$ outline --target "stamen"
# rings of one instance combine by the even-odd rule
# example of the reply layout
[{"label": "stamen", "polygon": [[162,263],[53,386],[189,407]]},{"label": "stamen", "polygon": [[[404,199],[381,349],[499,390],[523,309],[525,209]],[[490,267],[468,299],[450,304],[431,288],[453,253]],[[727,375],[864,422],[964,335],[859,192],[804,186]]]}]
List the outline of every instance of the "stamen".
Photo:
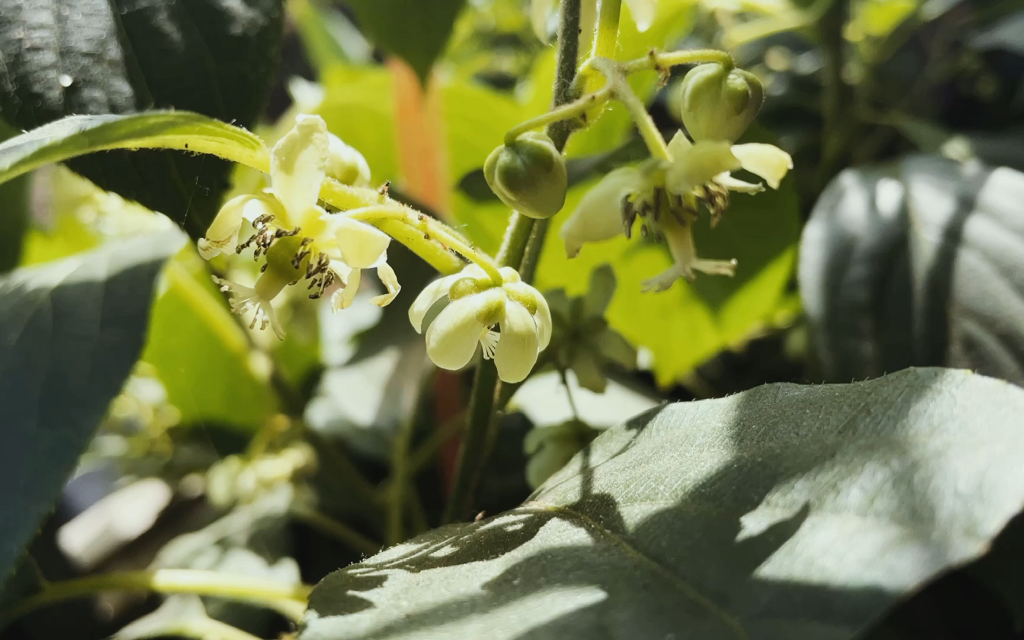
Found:
[{"label": "stamen", "polygon": [[498,332],[488,327],[484,327],[481,332],[479,340],[482,350],[484,358],[488,360],[493,359],[500,336]]}]

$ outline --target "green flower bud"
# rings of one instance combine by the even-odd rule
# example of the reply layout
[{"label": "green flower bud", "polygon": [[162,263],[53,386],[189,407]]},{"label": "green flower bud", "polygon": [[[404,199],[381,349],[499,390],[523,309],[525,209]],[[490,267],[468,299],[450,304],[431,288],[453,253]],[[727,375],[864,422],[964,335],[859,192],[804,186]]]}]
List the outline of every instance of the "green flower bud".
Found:
[{"label": "green flower bud", "polygon": [[564,158],[557,150],[549,137],[539,132],[529,132],[520,136],[514,143],[497,148],[490,155],[484,165],[485,177],[492,191],[508,206],[529,217],[541,219],[555,215],[563,206],[567,189],[567,176]]},{"label": "green flower bud", "polygon": [[748,127],[758,113],[763,101],[763,87],[754,74],[740,69],[727,69],[717,62],[697,66],[688,72],[679,86],[678,103],[682,121],[694,141],[709,140],[736,141]]}]

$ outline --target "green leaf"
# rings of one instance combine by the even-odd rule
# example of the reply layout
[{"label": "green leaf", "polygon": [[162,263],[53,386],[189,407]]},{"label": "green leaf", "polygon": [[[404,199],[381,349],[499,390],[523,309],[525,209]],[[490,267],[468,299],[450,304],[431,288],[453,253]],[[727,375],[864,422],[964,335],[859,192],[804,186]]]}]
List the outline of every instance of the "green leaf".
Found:
[{"label": "green leaf", "polygon": [[1024,392],[1010,385],[960,370],[909,370],[872,382],[828,386],[768,385],[726,398],[658,407],[602,434],[518,508],[480,522],[441,528],[327,577],[313,591],[302,640],[369,638],[530,638],[535,640],[668,638],[837,640],[857,636],[887,610],[940,573],[981,556],[1024,501],[1024,432],[1019,428]]},{"label": "green leaf", "polygon": [[0,577],[6,576],[43,517],[48,513],[112,399],[118,393],[142,349],[156,277],[165,259],[181,245],[181,235],[176,232],[111,244],[97,250],[43,266],[18,270],[0,280],[0,405],[4,410],[3,429],[4,446],[0,448],[0,546]]},{"label": "green leaf", "polygon": [[[9,271],[18,265],[23,249],[23,241],[31,220],[30,197],[30,181],[28,177],[23,178],[0,185],[0,274]],[[0,120],[0,140],[5,140],[18,133]]]},{"label": "green leaf", "polygon": [[251,348],[242,328],[226,307],[224,297],[212,282],[206,266],[192,248],[186,248],[171,260],[164,271],[160,293],[154,303],[148,339],[142,356],[143,360],[153,365],[167,392],[168,401],[180,410],[182,423],[203,423],[209,421],[257,430],[276,407],[275,397],[265,379],[254,372],[251,362]]},{"label": "green leaf", "polygon": [[422,81],[425,81],[435,61],[442,52],[451,34],[455,21],[466,0],[433,0],[426,2],[419,0],[348,0],[360,22],[360,26],[378,46],[408,62]]},{"label": "green leaf", "polygon": [[913,156],[889,166],[847,170],[834,179],[821,196],[803,233],[800,255],[800,289],[825,379],[838,381],[871,377],[911,366],[945,365],[966,368],[1024,385],[1024,277],[1024,222],[1018,212],[1024,195],[1024,174],[1007,168],[992,169],[931,156]]},{"label": "green leaf", "polygon": [[211,153],[252,165],[267,164],[269,152],[261,139],[245,130],[195,113],[163,111],[153,111],[134,115],[70,116],[19,135],[0,144],[0,184],[45,165],[70,159],[98,151],[149,148],[179,149],[197,153]]},{"label": "green leaf", "polygon": [[[0,0],[0,48],[4,53],[4,63],[0,69],[0,115],[13,126],[29,130],[70,114],[122,114],[145,110],[170,108],[193,111],[224,121],[251,127],[260,113],[276,73],[282,32],[282,0],[78,0],[72,6],[47,0]],[[118,153],[75,160],[70,166],[102,187],[169,216],[195,236],[200,235],[215,213],[228,184],[230,165],[215,159],[168,152]]]}]

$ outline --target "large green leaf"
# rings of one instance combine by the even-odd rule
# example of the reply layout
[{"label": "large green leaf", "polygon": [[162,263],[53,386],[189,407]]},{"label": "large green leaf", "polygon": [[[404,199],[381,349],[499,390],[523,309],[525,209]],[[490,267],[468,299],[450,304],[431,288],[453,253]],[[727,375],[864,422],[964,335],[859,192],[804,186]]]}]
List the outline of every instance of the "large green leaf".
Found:
[{"label": "large green leaf", "polygon": [[55,263],[18,270],[0,280],[0,406],[3,412],[0,458],[0,579],[8,574],[20,552],[52,505],[110,403],[134,365],[143,345],[156,276],[165,259],[181,245],[181,235],[176,232],[116,243]]},{"label": "large green leaf", "polygon": [[[0,0],[0,49],[4,54],[0,72],[0,116],[16,127],[28,130],[71,114],[128,113],[147,109],[173,108],[193,111],[225,121],[251,127],[260,112],[274,77],[279,54],[283,12],[281,0],[76,0],[73,4],[51,0]],[[103,187],[169,216],[194,234],[204,232],[228,184],[229,165],[216,159],[169,152],[117,153],[76,160],[70,166]]]},{"label": "large green leaf", "polygon": [[476,523],[441,528],[327,577],[313,592],[303,640],[414,638],[566,639],[719,638],[834,640],[854,637],[907,595],[941,572],[979,557],[1024,502],[1024,432],[1019,428],[1024,392],[1006,383],[960,370],[909,370],[872,382],[825,386],[769,385],[721,399],[664,406],[605,432],[517,509]]},{"label": "large green leaf", "polygon": [[223,296],[211,280],[207,267],[192,248],[186,248],[168,262],[162,278],[162,286],[153,306],[148,339],[141,359],[153,365],[167,392],[168,401],[180,410],[182,423],[202,423],[210,421],[256,431],[276,407],[276,399],[265,378],[257,374],[252,364],[252,350],[242,327],[231,315]]},{"label": "large green leaf", "polygon": [[825,379],[839,381],[876,376],[910,366],[946,365],[969,368],[1024,385],[1024,220],[1020,214],[1024,193],[1024,174],[1007,168],[989,169],[975,163],[963,164],[935,156],[912,156],[890,166],[847,170],[835,178],[819,199],[801,240],[800,277],[802,301],[814,329],[816,349]]},{"label": "large green leaf", "polygon": [[166,111],[153,111],[134,115],[71,116],[18,135],[0,144],[0,183],[6,182],[36,168],[98,151],[117,149],[164,148],[216,154],[252,164],[268,162],[269,153],[261,139],[245,130],[195,113]]},{"label": "large green leaf", "polygon": [[[31,215],[29,200],[30,183],[28,177],[23,178],[0,185],[0,273],[6,272],[18,265],[21,256],[24,236],[28,228]],[[18,133],[0,119],[0,140],[5,140]]]},{"label": "large green leaf", "polygon": [[363,29],[378,46],[408,62],[422,80],[426,79],[435,61],[443,50],[451,34],[455,20],[466,0],[431,0],[427,2],[420,0],[348,0],[358,18]]}]

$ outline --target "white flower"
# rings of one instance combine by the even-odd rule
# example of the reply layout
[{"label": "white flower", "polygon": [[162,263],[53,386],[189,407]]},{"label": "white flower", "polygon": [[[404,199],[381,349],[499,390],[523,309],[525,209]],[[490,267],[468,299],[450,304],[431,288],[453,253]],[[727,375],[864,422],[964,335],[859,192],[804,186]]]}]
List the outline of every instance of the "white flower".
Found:
[{"label": "white flower", "polygon": [[232,312],[244,316],[249,310],[253,310],[254,314],[249,328],[254,328],[258,325],[261,330],[265,330],[269,324],[279,339],[284,339],[284,331],[278,320],[270,301],[276,294],[270,295],[260,291],[262,281],[266,287],[266,281],[262,276],[256,286],[251,288],[214,276],[213,280],[219,287],[221,291],[229,294],[229,302]]},{"label": "white flower", "polygon": [[752,194],[762,191],[764,186],[732,178],[731,172],[742,168],[765,179],[774,190],[792,167],[792,159],[786,152],[768,144],[747,144],[733,145],[725,141],[700,141],[693,144],[679,131],[668,145],[671,161],[649,160],[637,167],[623,167],[611,172],[586,194],[560,231],[568,258],[576,257],[584,244],[611,239],[623,233],[629,236],[636,217],[644,219],[641,230],[646,236],[650,228],[667,240],[675,265],[660,275],[643,283],[646,291],[664,291],[678,278],[693,279],[696,271],[717,275],[734,275],[736,261],[706,260],[698,257],[693,243],[692,226],[702,202],[710,212],[714,223],[728,204],[728,191],[735,191]]},{"label": "white flower", "polygon": [[[298,115],[293,128],[276,143],[271,152],[269,189],[263,194],[239,196],[224,205],[204,237],[196,243],[202,257],[209,259],[221,253],[238,252],[253,245],[255,260],[266,259],[255,287],[246,287],[221,279],[215,279],[222,290],[230,294],[232,309],[239,314],[255,309],[252,326],[272,326],[279,337],[284,334],[275,317],[271,301],[287,286],[305,279],[312,298],[318,298],[337,280],[346,288],[332,296],[335,310],[348,306],[358,288],[361,270],[375,267],[388,292],[372,300],[381,307],[391,302],[400,289],[394,271],[386,262],[390,237],[374,227],[354,219],[351,211],[330,214],[318,204],[321,185],[328,175],[349,184],[366,184],[369,180],[369,169],[361,155],[328,132],[324,121],[318,116]],[[251,223],[255,234],[239,244],[239,234],[246,222]]]},{"label": "white flower", "polygon": [[500,379],[511,384],[525,379],[535,365],[540,351],[547,347],[551,337],[551,315],[546,300],[536,289],[522,282],[514,269],[505,267],[500,270],[504,283],[495,286],[480,267],[471,264],[457,274],[444,277],[428,285],[410,307],[409,318],[417,332],[423,332],[425,318],[435,304],[447,297],[449,301],[426,328],[426,344],[428,356],[439,367],[451,370],[461,369],[471,361],[479,343],[486,358],[494,360]]},{"label": "white flower", "polygon": [[793,165],[791,155],[772,145],[760,143],[752,143],[732,145],[725,141],[699,141],[692,144],[681,131],[675,134],[668,146],[672,159],[666,170],[666,185],[671,193],[682,195],[703,184],[716,183],[725,189],[747,193],[756,193],[764,189],[761,185],[744,182],[731,177],[730,172],[742,168],[764,179],[772,189],[778,189],[782,180]]},{"label": "white flower", "polygon": [[631,167],[621,167],[610,172],[593,188],[586,193],[572,215],[559,230],[564,242],[567,257],[572,258],[576,257],[584,244],[607,240],[624,233],[624,221],[622,212],[625,201],[639,191],[645,190],[643,169]]}]

